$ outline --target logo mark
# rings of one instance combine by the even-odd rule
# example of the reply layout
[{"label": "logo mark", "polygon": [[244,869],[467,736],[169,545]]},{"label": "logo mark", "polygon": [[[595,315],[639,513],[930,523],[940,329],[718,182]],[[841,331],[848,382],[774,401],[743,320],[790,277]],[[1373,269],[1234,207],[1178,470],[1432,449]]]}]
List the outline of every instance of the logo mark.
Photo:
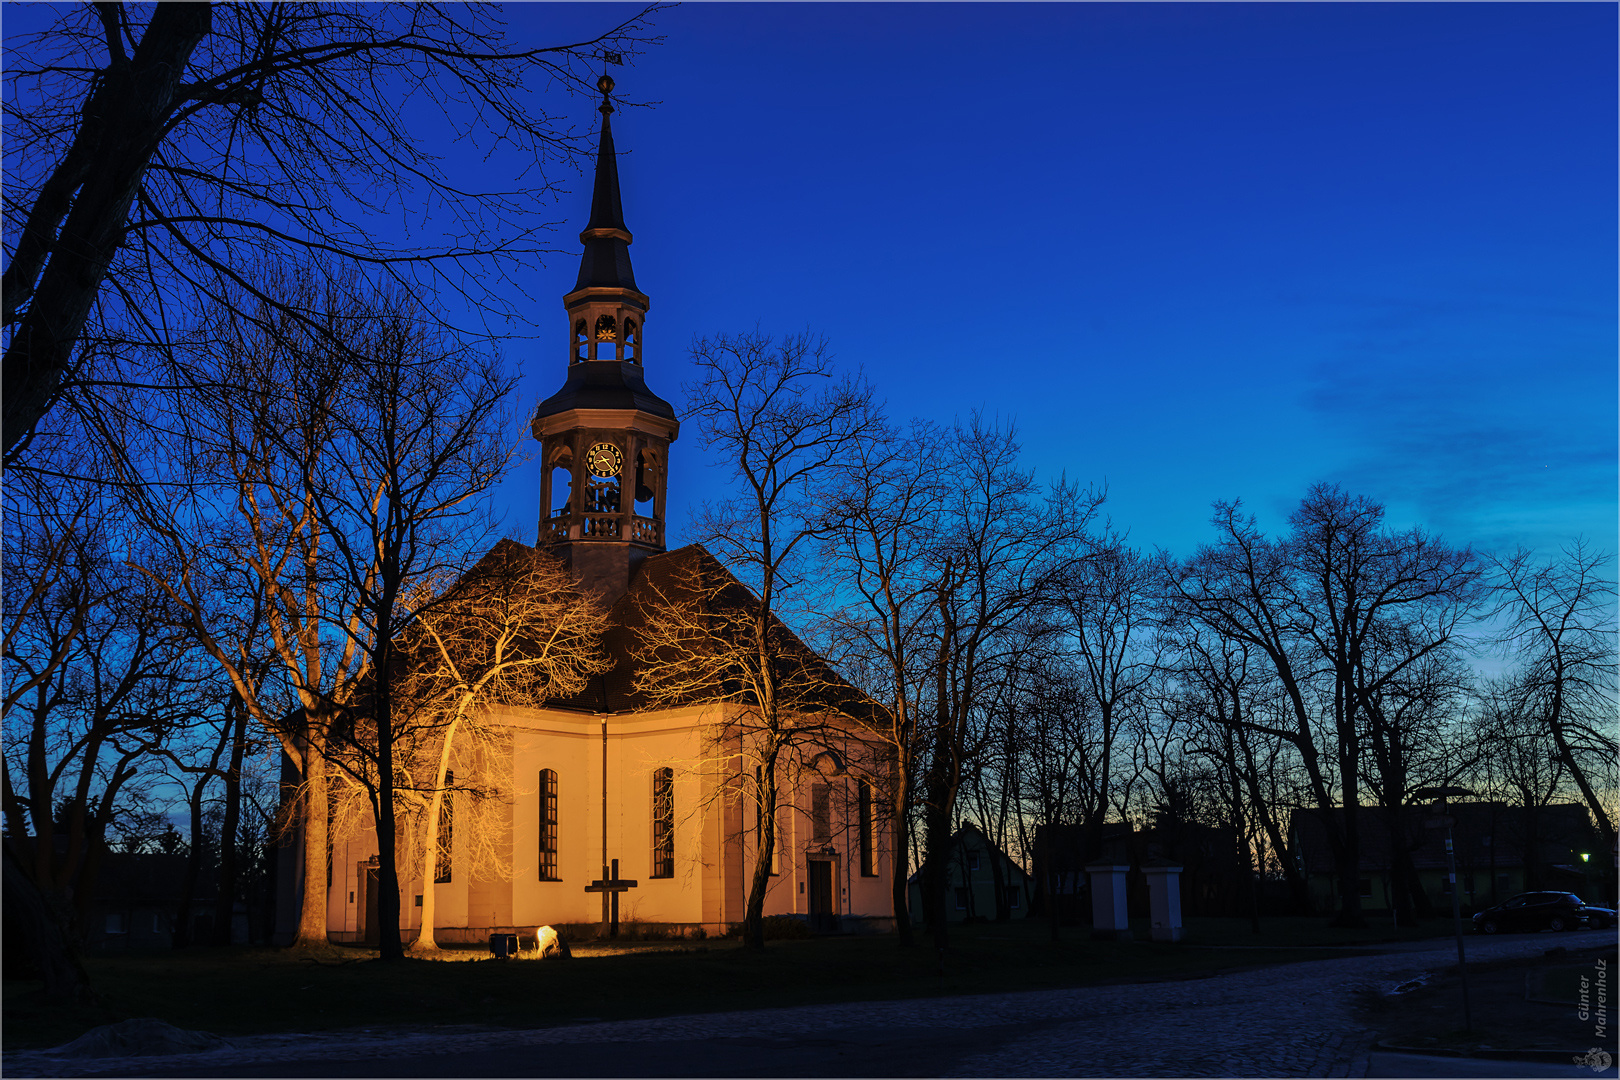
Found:
[{"label": "logo mark", "polygon": [[1597,1048],[1592,1048],[1586,1054],[1573,1057],[1573,1063],[1577,1065],[1585,1065],[1589,1067],[1595,1072],[1600,1072],[1609,1069],[1613,1063],[1613,1058],[1609,1051]]}]

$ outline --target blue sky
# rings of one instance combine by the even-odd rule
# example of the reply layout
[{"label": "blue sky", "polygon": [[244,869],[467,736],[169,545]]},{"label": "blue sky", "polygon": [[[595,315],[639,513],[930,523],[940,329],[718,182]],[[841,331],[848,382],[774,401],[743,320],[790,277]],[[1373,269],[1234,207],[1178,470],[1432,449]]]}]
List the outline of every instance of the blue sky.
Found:
[{"label": "blue sky", "polygon": [[[648,382],[679,407],[693,336],[750,329],[825,333],[842,364],[864,368],[895,416],[946,420],[976,409],[1017,421],[1030,466],[1109,487],[1111,517],[1137,544],[1188,553],[1206,537],[1209,502],[1238,496],[1274,530],[1313,481],[1329,480],[1387,502],[1394,525],[1424,524],[1460,544],[1552,548],[1576,535],[1616,548],[1616,7],[1611,4],[686,4],[656,16],[665,41],[613,72],[625,101],[614,122],[637,280],[653,300],[646,335]],[[570,193],[538,213],[557,222],[557,254],[518,281],[535,303],[503,352],[523,372],[524,413],[564,377],[566,324],[560,300],[574,280],[590,177],[563,172]],[[588,38],[638,8],[632,4],[512,4],[506,11],[514,43],[535,46]],[[687,438],[675,445],[671,481],[671,543],[687,540],[683,508],[717,492],[721,478]],[[533,538],[539,466],[530,462],[499,493],[517,535]],[[509,168],[450,150],[451,168],[509,189]],[[544,106],[583,127],[595,126],[594,101],[548,93]],[[49,13],[7,4],[8,37]]]},{"label": "blue sky", "polygon": [[[614,116],[638,283],[650,294],[648,380],[676,404],[693,335],[753,328],[824,332],[842,364],[864,367],[895,415],[947,419],[976,408],[1017,420],[1030,465],[1109,487],[1112,518],[1140,544],[1187,552],[1206,537],[1209,501],[1239,496],[1274,529],[1314,480],[1334,481],[1387,502],[1393,524],[1423,524],[1462,544],[1553,547],[1580,532],[1612,551],[1616,535],[1615,6],[1595,4],[686,5],[657,17],[666,42],[613,73],[625,98],[658,102]],[[561,298],[578,264],[560,256],[535,274],[537,340],[507,345],[537,400],[563,377]],[[515,38],[546,41],[629,8],[525,5],[508,9]],[[682,539],[681,505],[715,492],[718,478],[689,442],[675,446],[671,491],[673,540]],[[557,208],[571,232],[585,217],[589,187],[580,181]],[[506,495],[531,533],[534,478],[517,478]]]}]

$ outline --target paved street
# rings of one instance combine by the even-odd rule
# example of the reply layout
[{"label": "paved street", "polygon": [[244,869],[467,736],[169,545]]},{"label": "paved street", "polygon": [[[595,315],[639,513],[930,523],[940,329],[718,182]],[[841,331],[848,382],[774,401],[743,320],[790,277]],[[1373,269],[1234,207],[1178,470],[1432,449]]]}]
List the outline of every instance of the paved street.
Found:
[{"label": "paved street", "polygon": [[[1373,1033],[1359,1024],[1354,1007],[1359,991],[1384,992],[1416,974],[1454,962],[1454,945],[1445,940],[1430,948],[1298,963],[1199,980],[948,998],[814,1006],[578,1025],[534,1030],[412,1035],[267,1036],[237,1039],[233,1050],[164,1059],[70,1061],[23,1054],[7,1055],[7,1076],[531,1076],[1599,1076],[1586,1066],[1417,1058],[1374,1052]],[[1468,941],[1471,960],[1536,955],[1555,945],[1581,949],[1614,940],[1611,931],[1561,935],[1534,934]]]}]

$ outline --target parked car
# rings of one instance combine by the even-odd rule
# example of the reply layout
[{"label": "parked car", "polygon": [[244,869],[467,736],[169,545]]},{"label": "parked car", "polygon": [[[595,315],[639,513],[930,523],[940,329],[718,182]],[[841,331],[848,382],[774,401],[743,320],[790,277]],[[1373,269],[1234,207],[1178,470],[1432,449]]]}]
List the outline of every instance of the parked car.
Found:
[{"label": "parked car", "polygon": [[1616,926],[1616,909],[1587,904],[1584,907],[1589,927],[1596,929],[1601,929]]},{"label": "parked car", "polygon": [[1489,935],[1504,931],[1548,930],[1561,931],[1587,924],[1590,918],[1587,906],[1576,895],[1565,892],[1544,891],[1517,894],[1500,904],[1483,910],[1473,916],[1473,927],[1479,932]]}]

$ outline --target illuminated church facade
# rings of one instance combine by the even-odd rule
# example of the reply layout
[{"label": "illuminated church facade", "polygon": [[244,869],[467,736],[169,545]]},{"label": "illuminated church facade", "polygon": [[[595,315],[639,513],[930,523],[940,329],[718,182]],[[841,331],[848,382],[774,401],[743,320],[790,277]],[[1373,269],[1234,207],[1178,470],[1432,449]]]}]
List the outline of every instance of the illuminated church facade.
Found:
[{"label": "illuminated church facade", "polygon": [[[692,572],[731,575],[700,546],[665,550],[668,464],[680,428],[674,409],[646,385],[643,328],[650,302],[633,278],[610,121],[612,82],[604,76],[601,132],[589,221],[580,236],[584,248],[577,283],[563,298],[570,330],[564,382],[536,408],[531,428],[542,449],[538,545],[563,559],[581,589],[595,592],[612,608],[605,646],[615,665],[579,696],[538,709],[496,708],[492,720],[511,740],[498,767],[511,770],[499,810],[497,873],[473,855],[472,826],[452,790],[441,841],[449,839],[430,882],[401,866],[401,924],[407,942],[420,933],[423,890],[433,888],[434,938],[440,945],[482,942],[490,932],[532,933],[536,926],[603,923],[616,895],[618,920],[654,925],[673,934],[720,934],[742,921],[758,842],[758,813],[740,771],[753,769],[746,748],[722,737],[731,703],[702,703],[654,709],[635,689],[634,633],[638,607],[678,593],[677,582]],[[891,758],[886,745],[858,720],[842,717],[812,744],[790,748],[780,784],[776,850],[764,914],[799,917],[821,931],[874,931],[892,928],[892,831],[878,790]],[[369,823],[335,831],[327,903],[329,936],[335,941],[376,941],[376,838]],[[603,890],[602,881],[635,883]]]}]

